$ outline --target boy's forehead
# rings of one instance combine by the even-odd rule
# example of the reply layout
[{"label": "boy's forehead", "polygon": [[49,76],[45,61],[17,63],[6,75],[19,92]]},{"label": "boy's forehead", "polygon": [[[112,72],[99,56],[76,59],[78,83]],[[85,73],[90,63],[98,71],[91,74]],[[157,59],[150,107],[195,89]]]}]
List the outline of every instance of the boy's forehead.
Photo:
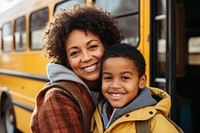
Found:
[{"label": "boy's forehead", "polygon": [[110,57],[112,58],[108,58],[103,62],[102,66],[104,70],[104,67],[107,67],[112,70],[112,68],[121,67],[119,66],[124,67],[132,67],[134,65],[135,68],[135,64],[133,60],[127,58],[121,57]]}]

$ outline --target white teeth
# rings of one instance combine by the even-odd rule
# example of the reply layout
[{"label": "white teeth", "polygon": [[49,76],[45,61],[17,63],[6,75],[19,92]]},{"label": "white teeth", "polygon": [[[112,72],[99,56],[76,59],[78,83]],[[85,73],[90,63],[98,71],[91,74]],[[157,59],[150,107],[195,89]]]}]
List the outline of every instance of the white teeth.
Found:
[{"label": "white teeth", "polygon": [[96,69],[96,65],[94,65],[84,68],[85,71],[92,71]]},{"label": "white teeth", "polygon": [[111,94],[111,96],[115,97],[119,97],[123,94]]},{"label": "white teeth", "polygon": [[91,66],[86,68],[84,69],[86,70],[91,70],[96,66]]}]

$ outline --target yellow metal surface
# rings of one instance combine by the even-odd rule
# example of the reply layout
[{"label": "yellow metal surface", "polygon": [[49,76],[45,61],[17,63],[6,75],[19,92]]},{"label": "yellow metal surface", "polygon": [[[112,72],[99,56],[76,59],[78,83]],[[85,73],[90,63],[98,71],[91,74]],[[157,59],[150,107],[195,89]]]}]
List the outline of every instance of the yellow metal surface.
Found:
[{"label": "yellow metal surface", "polygon": [[142,53],[144,56],[146,63],[146,68],[147,82],[148,87],[150,83],[150,39],[149,41],[150,35],[150,1],[148,0],[140,0],[140,43],[138,48]]},{"label": "yellow metal surface", "polygon": [[1,79],[0,86],[3,87],[7,87],[9,90],[10,95],[11,93],[12,99],[17,100],[17,101],[33,107],[35,106],[35,98],[37,94],[46,83],[42,81],[29,79],[18,77],[6,75],[1,75],[0,73]]},{"label": "yellow metal surface", "polygon": [[0,56],[0,69],[4,69],[16,71],[20,72],[24,72],[33,74],[46,75],[46,64],[50,61],[47,58],[41,57],[41,51],[30,52],[26,51],[27,52],[19,52],[17,53],[13,52],[9,53],[5,53],[1,55]]},{"label": "yellow metal surface", "polygon": [[17,128],[24,133],[31,133],[30,127],[30,123],[31,113],[23,109],[16,106],[14,106],[15,114],[17,120],[20,120],[20,122],[17,122]]}]

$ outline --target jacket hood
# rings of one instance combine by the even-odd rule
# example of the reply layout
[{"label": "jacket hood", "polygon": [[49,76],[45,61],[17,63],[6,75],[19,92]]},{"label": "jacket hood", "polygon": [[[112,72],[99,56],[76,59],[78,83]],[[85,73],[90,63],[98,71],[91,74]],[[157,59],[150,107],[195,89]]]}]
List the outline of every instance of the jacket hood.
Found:
[{"label": "jacket hood", "polygon": [[127,105],[122,108],[118,108],[114,109],[112,114],[110,120],[108,120],[107,111],[109,106],[110,106],[108,102],[109,101],[102,101],[102,114],[104,118],[104,125],[106,128],[116,120],[123,115],[134,110],[142,108],[148,106],[152,106],[156,104],[157,102],[152,96],[150,90],[146,87],[142,89],[141,90],[141,91],[139,95]]},{"label": "jacket hood", "polygon": [[47,71],[47,75],[48,79],[52,82],[58,82],[56,81],[66,80],[70,81],[77,82],[83,85],[88,89],[89,89],[87,85],[85,84],[81,78],[76,75],[73,71],[66,67],[62,65],[49,62],[51,63],[47,64],[46,71]]},{"label": "jacket hood", "polygon": [[147,88],[150,90],[154,98],[157,99],[158,103],[155,105],[155,109],[158,110],[159,110],[166,116],[168,116],[170,111],[171,105],[171,98],[169,94],[163,90],[158,88],[151,87]]}]

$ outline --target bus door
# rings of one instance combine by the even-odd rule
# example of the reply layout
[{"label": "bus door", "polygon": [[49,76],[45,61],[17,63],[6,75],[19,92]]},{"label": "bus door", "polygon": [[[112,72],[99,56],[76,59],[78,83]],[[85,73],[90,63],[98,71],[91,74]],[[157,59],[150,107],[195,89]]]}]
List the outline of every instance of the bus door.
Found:
[{"label": "bus door", "polygon": [[[174,1],[172,0],[151,0],[150,9],[151,20],[150,25],[150,56],[150,86],[153,86],[158,87],[168,92],[172,99],[172,101],[174,101],[175,95],[174,91],[175,89],[175,75],[176,77],[175,68],[175,56],[176,52],[175,37],[175,32],[174,28],[175,24],[174,18],[175,20],[174,13]],[[171,112],[170,116],[174,121],[176,116],[175,111],[175,102],[173,102],[172,105]]]}]

